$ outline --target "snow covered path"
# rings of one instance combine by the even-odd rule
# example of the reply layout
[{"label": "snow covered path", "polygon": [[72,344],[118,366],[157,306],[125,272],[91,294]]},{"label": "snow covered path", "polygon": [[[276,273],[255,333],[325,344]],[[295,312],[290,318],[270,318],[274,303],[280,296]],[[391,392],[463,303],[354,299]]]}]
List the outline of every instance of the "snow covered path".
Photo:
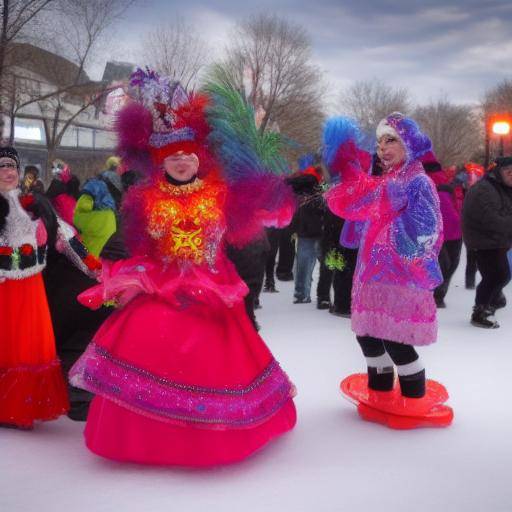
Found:
[{"label": "snow covered path", "polygon": [[[475,293],[463,289],[462,264],[454,279],[446,300],[448,308],[440,311],[440,334],[438,344],[420,350],[429,375],[447,386],[455,412],[455,422],[449,429],[433,430],[395,431],[360,420],[353,405],[341,398],[338,389],[340,378],[364,368],[364,362],[350,329],[350,321],[315,309],[315,304],[292,305],[292,283],[278,283],[280,294],[262,294],[263,309],[258,312],[262,335],[298,388],[298,423],[296,429],[241,464],[208,470],[190,470],[124,465],[103,460],[87,452],[82,440],[83,425],[65,418],[38,426],[32,433],[0,429],[0,512],[202,511],[209,510],[225,512],[278,511],[339,512],[343,511],[472,512],[512,511],[512,394],[509,388],[512,360],[512,305],[497,314],[502,327],[493,331],[474,328],[467,322]],[[512,285],[505,292],[512,304]]]}]

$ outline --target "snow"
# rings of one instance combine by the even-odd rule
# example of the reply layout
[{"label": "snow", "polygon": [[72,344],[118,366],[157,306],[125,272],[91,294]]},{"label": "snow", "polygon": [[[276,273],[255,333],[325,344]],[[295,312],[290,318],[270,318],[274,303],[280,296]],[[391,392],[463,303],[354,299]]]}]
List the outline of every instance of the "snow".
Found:
[{"label": "snow", "polygon": [[[429,375],[447,386],[456,418],[451,428],[396,431],[360,420],[354,406],[340,396],[338,386],[342,377],[364,369],[364,362],[350,328],[350,321],[315,309],[315,304],[292,305],[292,283],[278,282],[279,294],[261,294],[263,309],[257,312],[263,336],[298,388],[296,402],[299,418],[295,429],[239,465],[203,470],[125,465],[104,460],[88,452],[82,441],[83,424],[64,419],[39,425],[31,432],[0,429],[0,512],[56,512],[203,511],[208,509],[225,512],[302,511],[314,512],[369,511],[508,511],[512,511],[512,411],[509,388],[512,354],[510,306],[497,314],[501,329],[487,330],[472,327],[468,320],[475,293],[463,288],[463,268],[461,264],[446,299],[448,308],[439,312],[440,333],[438,343],[420,350]],[[512,285],[505,291],[512,301]]]}]

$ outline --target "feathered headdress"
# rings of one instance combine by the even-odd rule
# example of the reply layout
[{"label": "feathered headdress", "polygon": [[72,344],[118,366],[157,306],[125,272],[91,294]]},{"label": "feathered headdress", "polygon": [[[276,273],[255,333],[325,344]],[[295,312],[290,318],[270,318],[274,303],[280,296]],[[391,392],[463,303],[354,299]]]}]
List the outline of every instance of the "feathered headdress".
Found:
[{"label": "feathered headdress", "polygon": [[197,154],[203,165],[209,160],[206,147],[209,128],[205,116],[205,109],[208,103],[208,98],[200,94],[188,94],[178,82],[173,82],[169,77],[160,77],[155,71],[139,69],[131,75],[129,94],[132,99],[118,114],[116,125],[118,136],[118,152],[129,167],[145,171],[152,167],[159,166],[167,156],[180,151]]}]

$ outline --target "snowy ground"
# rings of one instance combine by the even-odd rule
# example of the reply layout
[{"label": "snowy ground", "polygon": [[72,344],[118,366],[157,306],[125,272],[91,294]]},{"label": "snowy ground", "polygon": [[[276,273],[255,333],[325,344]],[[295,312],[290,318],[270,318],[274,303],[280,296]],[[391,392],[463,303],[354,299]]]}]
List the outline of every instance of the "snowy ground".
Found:
[{"label": "snowy ground", "polygon": [[[509,389],[512,354],[512,306],[498,313],[501,329],[490,331],[471,327],[468,320],[474,293],[463,289],[460,267],[446,301],[449,308],[440,312],[440,334],[438,343],[420,351],[430,375],[447,385],[455,412],[455,423],[448,429],[434,430],[395,431],[360,420],[354,407],[337,393],[340,379],[350,373],[364,369],[363,361],[350,330],[349,321],[315,309],[315,304],[292,305],[292,283],[279,283],[280,294],[262,294],[263,309],[258,312],[263,336],[298,388],[297,404],[299,419],[296,429],[241,464],[209,470],[190,470],[123,465],[103,460],[86,451],[82,439],[83,425],[63,418],[58,421],[40,425],[32,432],[0,430],[0,511],[4,512],[201,511],[267,511],[350,512],[375,510],[416,512],[473,511],[512,511],[512,406]],[[506,293],[512,302],[512,289],[510,285]]]}]

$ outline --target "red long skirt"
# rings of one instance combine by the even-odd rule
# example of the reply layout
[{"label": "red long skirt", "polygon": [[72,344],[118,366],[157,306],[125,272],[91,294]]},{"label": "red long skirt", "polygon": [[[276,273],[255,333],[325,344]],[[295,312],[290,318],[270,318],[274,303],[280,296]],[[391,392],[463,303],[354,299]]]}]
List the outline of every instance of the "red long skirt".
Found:
[{"label": "red long skirt", "polygon": [[32,427],[34,420],[52,420],[67,412],[68,408],[67,388],[56,353],[54,334],[41,273],[21,280],[7,280],[0,284],[0,423],[9,424],[24,428]]}]

